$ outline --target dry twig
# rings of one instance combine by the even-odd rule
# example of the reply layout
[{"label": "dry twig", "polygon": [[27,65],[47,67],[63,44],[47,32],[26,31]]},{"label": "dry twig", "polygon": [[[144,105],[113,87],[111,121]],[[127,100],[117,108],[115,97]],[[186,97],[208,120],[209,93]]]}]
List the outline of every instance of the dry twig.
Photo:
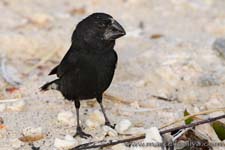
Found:
[{"label": "dry twig", "polygon": [[163,97],[154,95],[151,96],[153,97],[160,100],[169,101],[170,102],[175,100],[172,99]]},{"label": "dry twig", "polygon": [[0,103],[6,103],[15,102],[21,100],[20,98],[15,98],[17,99],[4,99],[0,100]]},{"label": "dry twig", "polygon": [[[129,100],[116,96],[106,93],[104,95],[105,98],[111,100],[111,101],[127,105],[131,105],[135,100]],[[139,103],[139,106],[145,108],[151,108],[152,110],[153,106],[147,104],[141,103]]]},{"label": "dry twig", "polygon": [[[70,150],[79,150],[95,148],[101,148],[114,145],[121,143],[131,142],[134,141],[142,139],[146,138],[145,137],[145,135],[140,135],[142,136],[134,137],[130,138],[121,140],[112,140],[106,141],[106,140],[94,142],[86,143],[75,147]],[[179,130],[194,127],[203,124],[208,123],[221,119],[225,118],[225,115],[222,115],[217,117],[211,118],[210,118],[196,122],[186,125],[184,125],[173,128],[168,129],[161,131],[160,132],[161,135],[167,133],[168,133]]]},{"label": "dry twig", "polygon": [[225,111],[225,106],[224,108],[220,108],[204,111],[200,112],[193,114],[192,114],[185,116],[184,117],[169,123],[164,125],[159,128],[162,129],[169,126],[182,121],[186,120],[186,119],[195,117],[199,115],[207,114],[219,111]]}]

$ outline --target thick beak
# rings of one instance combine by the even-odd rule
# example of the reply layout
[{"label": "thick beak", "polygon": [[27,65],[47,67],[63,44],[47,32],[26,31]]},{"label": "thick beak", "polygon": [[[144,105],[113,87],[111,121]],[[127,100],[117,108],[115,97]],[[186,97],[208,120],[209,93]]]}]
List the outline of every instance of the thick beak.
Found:
[{"label": "thick beak", "polygon": [[104,39],[107,40],[114,40],[125,35],[126,33],[124,29],[116,20],[112,19],[111,20],[111,25],[109,25],[109,26],[106,30],[104,34]]}]

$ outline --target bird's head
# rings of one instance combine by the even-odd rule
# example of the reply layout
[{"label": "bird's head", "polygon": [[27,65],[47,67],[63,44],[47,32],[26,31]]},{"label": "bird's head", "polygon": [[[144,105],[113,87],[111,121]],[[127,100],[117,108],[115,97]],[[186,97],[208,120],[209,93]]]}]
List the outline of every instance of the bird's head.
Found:
[{"label": "bird's head", "polygon": [[72,42],[74,43],[79,42],[83,44],[85,45],[83,46],[89,46],[90,48],[103,49],[101,48],[111,47],[113,48],[116,39],[121,37],[125,35],[126,33],[122,26],[111,16],[107,14],[103,13],[94,13],[89,16],[81,21],[77,26],[72,36]]}]

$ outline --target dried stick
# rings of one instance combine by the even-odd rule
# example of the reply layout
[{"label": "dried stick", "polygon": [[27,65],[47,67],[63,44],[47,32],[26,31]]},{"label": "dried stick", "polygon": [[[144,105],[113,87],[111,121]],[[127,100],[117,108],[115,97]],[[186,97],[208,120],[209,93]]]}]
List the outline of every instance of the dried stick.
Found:
[{"label": "dried stick", "polygon": [[120,103],[128,105],[132,103],[131,102],[127,100],[122,99],[122,98],[111,95],[112,94],[105,93],[104,96],[106,99],[110,99],[110,100],[119,102]]},{"label": "dried stick", "polygon": [[185,120],[189,118],[192,118],[198,115],[200,115],[207,114],[219,111],[225,111],[225,107],[223,108],[212,109],[210,110],[204,111],[193,114],[188,115],[184,117],[174,121],[164,125],[159,128],[162,129],[171,125]]},{"label": "dried stick", "polygon": [[[80,145],[77,146],[71,149],[72,150],[79,150],[95,148],[101,148],[118,144],[123,143],[130,142],[142,139],[146,138],[145,137],[145,135],[140,135],[142,136],[134,137],[130,138],[121,140],[114,140],[104,141],[106,140],[100,141],[87,143]],[[221,116],[210,118],[196,122],[186,125],[179,126],[174,128],[171,128],[166,130],[160,131],[160,133],[161,135],[167,133],[175,131],[182,129],[184,129],[194,127],[203,124],[208,123],[221,119],[225,118],[225,115],[221,115]]]},{"label": "dried stick", "polygon": [[193,127],[203,124],[204,124],[216,121],[217,120],[225,118],[225,115],[221,115],[216,117],[206,119],[196,122],[186,125],[179,126],[174,128],[168,129],[161,131],[160,130],[160,134],[163,134],[179,130]]},{"label": "dried stick", "polygon": [[[116,96],[112,95],[108,93],[105,93],[104,96],[105,98],[115,102],[127,105],[131,105],[134,101],[135,100],[129,100]],[[145,108],[153,108],[153,106],[146,104],[140,103],[139,106]]]},{"label": "dried stick", "polygon": [[170,102],[174,100],[172,99],[167,98],[160,96],[152,95],[152,97],[153,97],[160,100],[169,101]]},{"label": "dried stick", "polygon": [[17,98],[15,99],[3,99],[1,100],[0,98],[0,103],[6,103],[15,102],[20,100],[22,99]]}]

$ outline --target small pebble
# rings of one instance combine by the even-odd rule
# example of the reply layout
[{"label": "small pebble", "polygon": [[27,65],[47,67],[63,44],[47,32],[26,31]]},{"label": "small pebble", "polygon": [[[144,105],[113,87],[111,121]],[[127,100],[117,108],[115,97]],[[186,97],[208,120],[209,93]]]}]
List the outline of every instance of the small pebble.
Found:
[{"label": "small pebble", "polygon": [[76,119],[74,115],[71,111],[63,111],[59,113],[57,117],[58,121],[63,124],[71,126],[75,126]]},{"label": "small pebble", "polygon": [[162,143],[162,138],[159,132],[158,128],[154,127],[152,127],[150,128],[145,130],[145,138],[143,142],[143,144],[147,145],[148,143],[155,144],[156,144],[156,146],[138,147],[134,147],[134,150],[159,150],[163,149],[159,146],[157,145]]},{"label": "small pebble", "polygon": [[75,141],[73,142],[77,141],[70,135],[65,135],[64,139],[68,141]]},{"label": "small pebble", "polygon": [[118,124],[117,124],[115,128],[118,133],[122,134],[131,127],[132,123],[131,124],[130,120],[126,119],[121,120]]},{"label": "small pebble", "polygon": [[99,131],[95,134],[93,138],[95,141],[99,141],[104,140],[107,134],[107,132],[103,130]]},{"label": "small pebble", "polygon": [[115,137],[118,136],[118,133],[116,132],[117,131],[108,126],[103,126],[103,130],[105,131],[107,135],[111,137]]},{"label": "small pebble", "polygon": [[77,140],[72,137],[73,136],[67,135],[63,138],[65,139],[62,139],[56,138],[54,142],[54,147],[60,149],[69,149],[75,147],[77,144],[78,146],[78,144]]},{"label": "small pebble", "polygon": [[148,129],[147,129],[145,133],[145,137],[146,136],[144,140],[145,142],[160,143],[162,142],[162,138],[157,127],[152,127]]}]

